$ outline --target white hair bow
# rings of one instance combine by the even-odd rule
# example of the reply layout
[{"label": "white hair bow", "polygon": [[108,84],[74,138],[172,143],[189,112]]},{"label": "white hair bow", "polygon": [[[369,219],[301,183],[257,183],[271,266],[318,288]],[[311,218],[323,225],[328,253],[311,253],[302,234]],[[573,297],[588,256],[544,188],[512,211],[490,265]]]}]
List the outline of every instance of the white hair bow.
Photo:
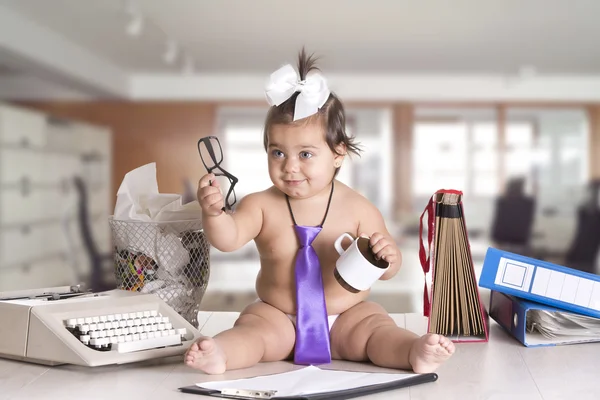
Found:
[{"label": "white hair bow", "polygon": [[301,80],[296,70],[289,63],[271,74],[270,78],[266,86],[266,95],[269,105],[274,106],[278,106],[291,97],[296,92],[300,92],[296,99],[294,115],[293,121],[305,118],[318,112],[319,108],[323,106],[329,97],[330,93],[325,79],[320,73],[316,72],[309,74],[305,80]]}]

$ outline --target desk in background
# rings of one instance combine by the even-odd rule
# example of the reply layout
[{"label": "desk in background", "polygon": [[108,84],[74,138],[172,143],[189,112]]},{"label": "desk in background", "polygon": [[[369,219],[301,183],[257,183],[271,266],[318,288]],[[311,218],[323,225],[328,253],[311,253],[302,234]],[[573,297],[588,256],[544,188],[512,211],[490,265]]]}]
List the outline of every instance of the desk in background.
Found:
[{"label": "desk in background", "polygon": [[[256,300],[255,281],[260,268],[260,261],[254,243],[249,243],[240,252],[228,253],[223,253],[211,247],[211,270],[209,283],[201,304],[201,311],[240,311]],[[403,313],[420,312],[423,308],[423,272],[419,259],[419,243],[417,237],[403,239],[399,245],[402,255],[402,266],[396,276],[388,280],[375,282],[370,292],[369,300],[374,301],[381,305],[390,313]],[[481,266],[489,244],[481,240],[471,240],[471,249],[475,262],[477,274],[481,272]]]},{"label": "desk in background", "polygon": [[[457,353],[438,370],[439,378],[437,382],[369,396],[363,399],[384,399],[405,400],[428,399],[524,399],[530,400],[545,399],[599,399],[600,395],[597,378],[600,367],[600,343],[538,348],[525,348],[503,331],[495,322],[491,321],[490,343],[457,344]],[[205,397],[179,393],[176,388],[208,380],[235,379],[287,371],[298,367],[288,362],[265,363],[245,370],[231,371],[222,376],[206,376],[183,365],[181,357],[176,357],[134,364],[89,368],[69,365],[50,367],[0,359],[0,400],[46,399],[51,400],[86,399],[133,400],[201,399]],[[199,325],[203,334],[211,336],[232,326],[238,314],[201,312],[199,318]],[[425,332],[426,320],[418,314],[393,314],[393,318],[399,325],[421,334]],[[334,366],[338,368],[371,371],[389,371],[368,365],[335,361]]]}]

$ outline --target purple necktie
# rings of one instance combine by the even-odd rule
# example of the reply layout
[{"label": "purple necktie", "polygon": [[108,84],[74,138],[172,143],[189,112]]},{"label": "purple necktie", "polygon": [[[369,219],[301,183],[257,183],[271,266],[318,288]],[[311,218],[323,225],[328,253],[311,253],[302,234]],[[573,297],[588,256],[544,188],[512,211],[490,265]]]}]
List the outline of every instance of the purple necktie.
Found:
[{"label": "purple necktie", "polygon": [[295,267],[297,306],[296,337],[294,363],[299,364],[323,364],[331,362],[330,341],[328,321],[320,263],[312,243],[323,227],[303,226],[294,225],[301,246],[297,254]]}]

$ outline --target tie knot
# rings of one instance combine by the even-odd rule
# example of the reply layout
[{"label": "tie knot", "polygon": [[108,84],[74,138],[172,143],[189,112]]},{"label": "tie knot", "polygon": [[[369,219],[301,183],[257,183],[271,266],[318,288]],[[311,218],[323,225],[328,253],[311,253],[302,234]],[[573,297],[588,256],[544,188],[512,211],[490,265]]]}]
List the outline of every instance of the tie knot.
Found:
[{"label": "tie knot", "polygon": [[323,227],[315,226],[317,227],[309,226],[301,226],[295,225],[296,233],[300,243],[300,247],[306,247],[310,246],[320,232]]}]

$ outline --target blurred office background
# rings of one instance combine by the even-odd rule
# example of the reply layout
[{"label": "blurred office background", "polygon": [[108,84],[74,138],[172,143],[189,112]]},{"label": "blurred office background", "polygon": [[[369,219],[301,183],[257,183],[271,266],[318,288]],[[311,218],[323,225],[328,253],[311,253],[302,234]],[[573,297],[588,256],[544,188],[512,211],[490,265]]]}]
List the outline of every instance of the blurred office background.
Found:
[{"label": "blurred office background", "polygon": [[[293,64],[302,45],[321,56],[320,65],[332,88],[346,103],[349,130],[363,145],[364,155],[345,163],[339,178],[369,198],[382,212],[404,255],[404,267],[393,280],[375,283],[371,296],[393,312],[421,310],[423,274],[418,261],[419,218],[431,195],[440,188],[462,190],[475,268],[479,269],[489,244],[596,273],[600,240],[600,56],[596,43],[600,33],[600,2],[593,0],[474,1],[343,0],[290,2],[266,0],[247,1],[141,0],[0,0],[0,291],[69,284],[88,279],[93,261],[110,257],[112,246],[107,220],[113,209],[117,190],[126,172],[155,161],[160,192],[190,195],[204,171],[196,147],[197,139],[214,133],[222,140],[226,169],[238,177],[237,197],[269,186],[261,129],[267,108],[262,88],[268,75],[287,61]],[[260,265],[252,243],[233,253],[211,252],[211,276],[202,309],[239,310],[254,298],[254,279]]]}]

